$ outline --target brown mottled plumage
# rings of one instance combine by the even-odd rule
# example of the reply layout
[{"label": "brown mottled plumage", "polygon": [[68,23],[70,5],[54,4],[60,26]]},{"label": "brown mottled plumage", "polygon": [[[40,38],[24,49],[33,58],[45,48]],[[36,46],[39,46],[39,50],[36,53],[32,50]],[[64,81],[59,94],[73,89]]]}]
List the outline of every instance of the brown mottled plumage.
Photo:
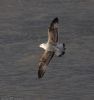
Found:
[{"label": "brown mottled plumage", "polygon": [[[53,57],[55,53],[56,52],[52,51],[45,50],[45,51],[40,59],[38,66],[39,70],[38,68],[38,78],[42,78],[45,72],[48,65]],[[48,31],[48,43],[52,44],[56,44],[58,41],[58,18],[56,17],[51,23],[49,28]]]}]

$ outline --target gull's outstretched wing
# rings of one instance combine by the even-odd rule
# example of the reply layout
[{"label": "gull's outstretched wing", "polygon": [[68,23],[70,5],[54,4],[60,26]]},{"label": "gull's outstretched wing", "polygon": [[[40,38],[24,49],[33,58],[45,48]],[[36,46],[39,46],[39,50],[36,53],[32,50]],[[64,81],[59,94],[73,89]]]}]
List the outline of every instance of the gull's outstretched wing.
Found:
[{"label": "gull's outstretched wing", "polygon": [[54,44],[58,42],[58,23],[59,21],[57,17],[54,19],[52,20],[54,21],[52,21],[48,30],[48,42]]},{"label": "gull's outstretched wing", "polygon": [[38,67],[39,67],[38,72],[38,78],[42,78],[45,72],[47,67],[54,55],[54,52],[50,51],[45,51],[41,58],[40,57],[40,61]]}]

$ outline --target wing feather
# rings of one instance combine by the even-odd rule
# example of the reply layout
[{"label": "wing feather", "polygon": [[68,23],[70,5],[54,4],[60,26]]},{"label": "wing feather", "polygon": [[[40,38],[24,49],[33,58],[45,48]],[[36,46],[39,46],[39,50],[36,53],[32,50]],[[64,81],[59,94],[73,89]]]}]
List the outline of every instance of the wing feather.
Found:
[{"label": "wing feather", "polygon": [[39,67],[38,72],[38,78],[42,78],[45,72],[47,67],[54,55],[54,52],[50,51],[45,51],[41,58],[40,57],[40,61],[38,67]]},{"label": "wing feather", "polygon": [[[38,78],[42,78],[45,72],[48,65],[53,57],[55,53],[56,52],[50,51],[45,50],[45,51],[41,58],[40,57],[40,61],[38,67],[39,67],[38,72]],[[51,23],[49,28],[48,31],[48,43],[55,44],[58,42],[58,18],[56,17]]]},{"label": "wing feather", "polygon": [[48,31],[48,42],[52,43],[53,44],[57,43],[58,41],[58,18],[56,17],[51,23],[49,28]]}]

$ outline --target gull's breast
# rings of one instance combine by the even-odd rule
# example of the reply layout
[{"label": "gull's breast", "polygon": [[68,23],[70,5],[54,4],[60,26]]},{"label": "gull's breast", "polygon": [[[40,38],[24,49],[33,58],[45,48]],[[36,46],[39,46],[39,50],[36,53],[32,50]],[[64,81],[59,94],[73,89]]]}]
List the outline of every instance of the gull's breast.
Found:
[{"label": "gull's breast", "polygon": [[54,48],[53,44],[49,43],[47,43],[47,51],[55,51]]}]

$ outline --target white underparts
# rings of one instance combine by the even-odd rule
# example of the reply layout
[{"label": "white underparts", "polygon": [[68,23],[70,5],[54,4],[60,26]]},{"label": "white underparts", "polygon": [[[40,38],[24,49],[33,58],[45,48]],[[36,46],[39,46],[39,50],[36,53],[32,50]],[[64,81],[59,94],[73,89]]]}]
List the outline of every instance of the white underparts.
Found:
[{"label": "white underparts", "polygon": [[50,51],[54,51],[54,46],[52,44],[48,43],[44,43],[40,44],[40,47],[44,49],[45,50]]},{"label": "white underparts", "polygon": [[56,55],[57,56],[61,55],[63,51],[63,44],[59,43],[57,43],[55,47],[54,45],[48,43],[44,43],[39,46],[45,50],[50,51],[54,51]]}]

